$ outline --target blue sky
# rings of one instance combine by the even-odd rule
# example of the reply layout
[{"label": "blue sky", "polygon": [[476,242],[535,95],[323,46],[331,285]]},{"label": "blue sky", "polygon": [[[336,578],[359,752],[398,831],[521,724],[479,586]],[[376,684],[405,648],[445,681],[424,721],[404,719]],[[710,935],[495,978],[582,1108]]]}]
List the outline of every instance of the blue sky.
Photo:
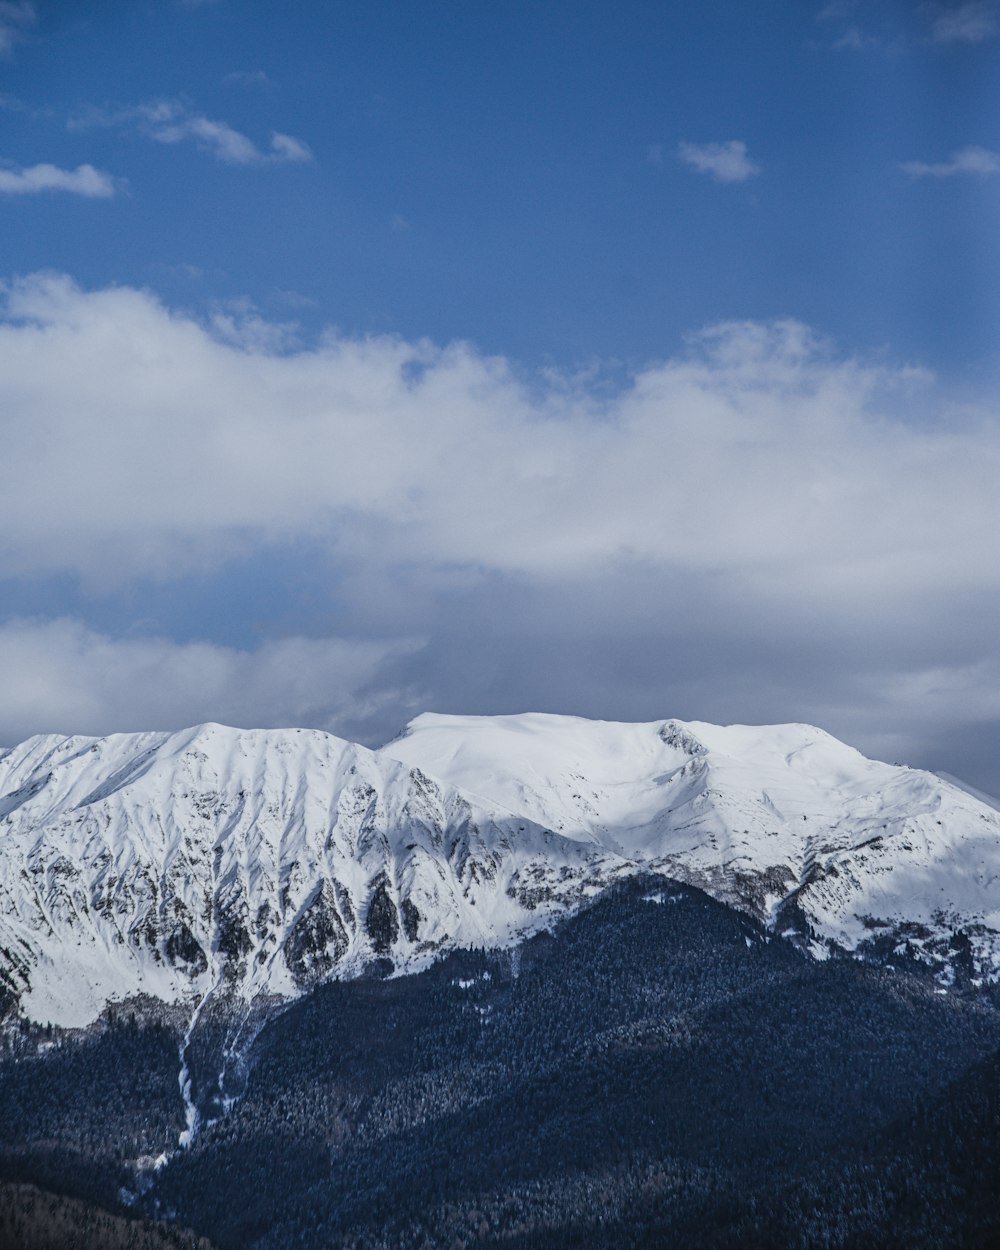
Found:
[{"label": "blue sky", "polygon": [[[637,365],[677,349],[682,336],[714,320],[791,316],[822,328],[849,351],[887,350],[951,372],[996,369],[998,179],[976,176],[913,179],[900,168],[907,161],[943,162],[963,147],[993,145],[1000,67],[993,39],[933,41],[934,7],[860,3],[825,18],[810,4],[739,5],[726,0],[690,5],[371,3],[92,3],[41,3],[3,67],[4,91],[27,106],[4,117],[4,158],[25,167],[44,159],[70,169],[86,161],[127,184],[111,203],[82,207],[57,196],[5,204],[5,251],[14,272],[57,267],[87,285],[115,282],[148,286],[189,307],[220,298],[251,298],[275,318],[446,341],[462,337],[531,365],[613,358]],[[190,115],[223,122],[264,149],[273,130],[301,138],[314,159],[282,166],[228,164],[195,138],[167,146],[149,142],[140,123],[85,126],[88,114],[119,114],[155,101],[180,101]],[[678,145],[727,142],[743,141],[758,174],[726,186],[678,159]],[[842,47],[851,31],[880,43]]]},{"label": "blue sky", "polygon": [[0,5],[0,427],[7,443],[0,570],[1,739],[44,729],[102,731],[215,719],[249,723],[311,723],[378,742],[419,709],[500,712],[533,707],[614,718],[812,719],[872,752],[946,768],[1000,791],[999,530],[996,499],[1000,179],[1000,8],[992,3],[595,4],[321,3],[266,0],[4,0]]}]

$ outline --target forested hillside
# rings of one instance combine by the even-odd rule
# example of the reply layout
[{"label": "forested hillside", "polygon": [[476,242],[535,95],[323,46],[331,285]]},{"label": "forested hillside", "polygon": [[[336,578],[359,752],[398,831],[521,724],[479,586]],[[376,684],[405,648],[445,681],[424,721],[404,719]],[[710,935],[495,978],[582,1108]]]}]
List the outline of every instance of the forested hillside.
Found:
[{"label": "forested hillside", "polygon": [[[943,990],[929,977],[850,960],[812,961],[744,916],[675,881],[648,876],[613,888],[589,909],[515,950],[454,953],[421,975],[383,979],[376,965],[365,979],[324,984],[267,1024],[252,1047],[244,1097],[147,1179],[141,1209],[195,1229],[222,1249],[428,1247],[734,1247],[986,1246],[996,1226],[999,1013],[984,994]],[[177,1030],[172,1022],[120,1012],[99,1034],[5,1066],[0,1090],[6,1173],[110,1204],[135,1181],[135,1157],[173,1149],[184,1122],[176,1081]]]},{"label": "forested hillside", "polygon": [[113,1214],[92,1204],[43,1191],[34,1186],[0,1182],[0,1250],[213,1250],[209,1242],[186,1231],[159,1223]]}]

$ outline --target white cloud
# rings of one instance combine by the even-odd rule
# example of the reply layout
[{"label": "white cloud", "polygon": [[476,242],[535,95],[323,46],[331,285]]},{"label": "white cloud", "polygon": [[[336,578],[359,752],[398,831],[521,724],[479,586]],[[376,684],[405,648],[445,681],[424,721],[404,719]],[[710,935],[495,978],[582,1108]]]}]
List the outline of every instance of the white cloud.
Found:
[{"label": "white cloud", "polygon": [[363,642],[339,639],[285,638],[245,650],[197,642],[179,644],[163,638],[115,639],[68,618],[48,621],[14,620],[0,624],[0,687],[5,691],[0,716],[0,741],[10,744],[39,731],[105,734],[133,729],[171,729],[212,720],[250,728],[260,726],[261,709],[266,709],[268,725],[317,725],[333,730],[371,712],[381,701],[363,690],[387,659],[413,646],[407,641]]},{"label": "white cloud", "polygon": [[680,159],[700,172],[709,174],[718,181],[725,183],[742,182],[760,173],[760,166],[748,158],[746,142],[737,139],[719,143],[695,144],[683,141],[677,146]]},{"label": "white cloud", "polygon": [[924,375],[841,360],[797,323],[727,325],[694,339],[687,354],[643,370],[611,400],[572,376],[552,374],[535,389],[521,384],[507,364],[459,343],[443,349],[390,337],[353,339],[331,335],[313,349],[288,352],[286,335],[248,310],[234,309],[213,329],[162,307],[150,294],[125,288],[83,293],[66,278],[42,275],[10,286],[0,336],[0,407],[5,413],[5,449],[0,471],[0,573],[39,568],[97,570],[109,576],[155,569],[182,571],[275,536],[320,536],[354,560],[409,560],[538,574],[589,569],[620,559],[740,572],[784,568],[797,584],[842,582],[845,594],[883,571],[898,581],[910,569],[918,581],[941,562],[950,577],[1000,575],[1000,529],[994,485],[1000,446],[997,427],[916,427],[888,419],[901,394],[919,395]]},{"label": "white cloud", "polygon": [[314,158],[306,142],[280,132],[272,132],[267,150],[262,149],[250,138],[223,121],[211,119],[193,109],[186,101],[179,99],[161,99],[118,110],[90,109],[71,120],[71,128],[82,128],[90,126],[137,126],[146,137],[168,146],[191,140],[223,163],[243,166],[309,162]]},{"label": "white cloud", "polygon": [[930,38],[937,43],[980,43],[995,36],[999,29],[997,5],[987,0],[969,0],[969,2],[955,4],[945,8],[935,8]]},{"label": "white cloud", "polygon": [[903,171],[914,178],[930,177],[935,178],[946,178],[961,174],[970,174],[982,176],[989,176],[1000,173],[1000,154],[978,146],[968,146],[951,154],[946,161],[933,163],[917,161],[903,162],[900,167]]},{"label": "white cloud", "polygon": [[292,162],[307,162],[312,160],[312,152],[304,142],[293,137],[279,132],[272,132],[270,141],[272,157],[278,160]]},{"label": "white cloud", "polygon": [[17,41],[23,36],[26,30],[37,21],[35,6],[27,0],[0,0],[0,55],[8,55]]},{"label": "white cloud", "polygon": [[73,170],[62,169],[49,163],[41,163],[30,167],[20,168],[0,168],[0,195],[26,195],[52,191],[60,191],[88,198],[111,198],[116,192],[116,182],[110,175],[86,163]]}]

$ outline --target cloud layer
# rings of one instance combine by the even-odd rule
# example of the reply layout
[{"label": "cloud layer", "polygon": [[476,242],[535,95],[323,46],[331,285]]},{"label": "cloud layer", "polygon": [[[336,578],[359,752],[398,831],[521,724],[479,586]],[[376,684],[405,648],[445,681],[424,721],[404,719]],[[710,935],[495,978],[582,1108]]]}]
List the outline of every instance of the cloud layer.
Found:
[{"label": "cloud layer", "polygon": [[993,500],[983,481],[998,447],[978,431],[935,430],[886,417],[920,395],[926,377],[917,370],[870,367],[840,358],[796,322],[729,324],[696,336],[685,355],[647,368],[610,399],[584,377],[556,373],[536,384],[521,381],[509,365],[460,343],[444,348],[392,338],[327,338],[311,349],[283,351],[288,332],[247,313],[205,324],[162,307],[149,293],[121,287],[85,294],[63,277],[42,275],[8,287],[0,339],[0,395],[8,430],[1,509],[6,515],[0,569],[91,568],[128,575],[154,563],[178,572],[268,536],[322,535],[346,551],[542,575],[583,570],[619,559],[742,572],[799,563],[818,577],[817,556],[842,569],[845,545],[864,540],[866,569],[917,541],[929,563],[951,549],[957,518],[943,530],[926,505],[950,502],[962,473],[984,490],[963,498],[960,516]]},{"label": "cloud layer", "polygon": [[248,312],[211,323],[166,308],[148,293],[123,287],[84,293],[65,277],[40,274],[7,287],[0,336],[0,406],[6,417],[0,477],[0,578],[76,577],[105,596],[157,576],[176,585],[241,559],[251,572],[258,553],[289,550],[288,578],[329,584],[330,635],[383,640],[360,652],[335,638],[245,651],[217,642],[209,658],[188,644],[100,638],[81,624],[14,623],[0,639],[0,671],[24,674],[0,734],[38,722],[70,728],[219,718],[262,724],[294,718],[378,739],[423,705],[481,712],[531,706],[603,716],[815,720],[873,749],[912,761],[948,744],[1000,740],[995,624],[1000,611],[1000,420],[992,410],[960,408],[920,369],[847,359],[796,322],[726,324],[696,335],[682,353],[637,372],[623,387],[567,372],[528,377],[469,346],[331,335],[306,348]]},{"label": "cloud layer", "polygon": [[388,657],[405,650],[407,644],[293,637],[263,644],[252,650],[200,643],[179,644],[163,638],[117,640],[69,619],[48,621],[13,620],[0,625],[0,681],[6,694],[2,725],[8,742],[42,731],[62,731],[70,725],[77,732],[101,734],[149,728],[169,728],[211,720],[253,727],[265,708],[267,726],[319,725],[328,728],[373,713],[380,700],[360,692]]}]

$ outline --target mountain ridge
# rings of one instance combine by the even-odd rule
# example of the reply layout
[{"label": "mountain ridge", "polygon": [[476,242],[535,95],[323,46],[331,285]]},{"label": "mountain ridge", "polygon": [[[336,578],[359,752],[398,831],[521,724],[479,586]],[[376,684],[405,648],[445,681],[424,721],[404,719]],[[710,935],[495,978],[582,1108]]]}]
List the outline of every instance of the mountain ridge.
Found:
[{"label": "mountain ridge", "polygon": [[39,735],[0,754],[0,980],[8,1011],[69,1026],[87,1024],[106,1004],[138,993],[195,1007],[210,995],[294,997],[326,977],[359,975],[371,966],[412,971],[454,947],[509,945],[578,907],[614,880],[648,868],[685,881],[789,934],[817,958],[841,951],[923,963],[942,979],[992,977],[1000,965],[1000,908],[992,897],[1000,874],[1000,812],[936,775],[872,760],[812,725],[726,726],[668,720],[631,724],[534,713],[507,717],[460,717],[426,713],[377,751],[317,730],[237,730],[209,722],[186,730],[91,737]]}]

